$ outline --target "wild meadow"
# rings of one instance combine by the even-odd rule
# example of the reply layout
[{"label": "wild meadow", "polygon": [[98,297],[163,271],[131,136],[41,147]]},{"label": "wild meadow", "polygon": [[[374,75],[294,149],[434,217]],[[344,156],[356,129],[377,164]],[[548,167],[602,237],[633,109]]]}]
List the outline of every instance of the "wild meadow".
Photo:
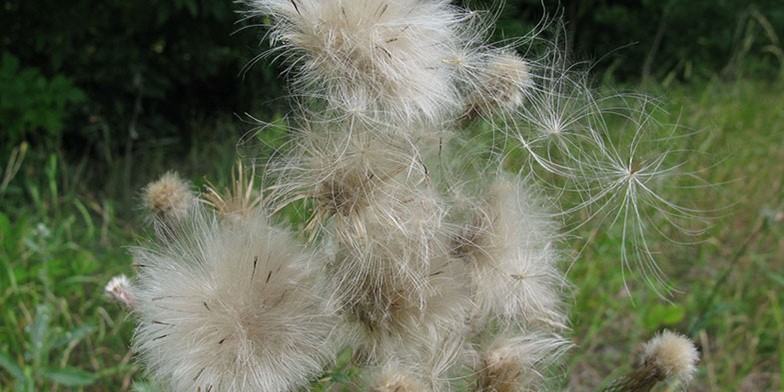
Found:
[{"label": "wild meadow", "polygon": [[[648,283],[640,267],[625,262],[622,231],[615,225],[579,224],[588,221],[617,219],[611,212],[581,210],[565,219],[562,246],[565,262],[560,265],[573,287],[567,297],[570,348],[552,382],[565,390],[586,391],[601,390],[630,369],[640,345],[664,328],[681,332],[696,342],[701,358],[689,391],[746,391],[781,390],[784,371],[784,159],[784,78],[746,74],[731,78],[654,78],[643,83],[625,83],[622,89],[651,95],[660,107],[656,120],[678,130],[677,147],[672,150],[681,172],[691,173],[700,181],[657,188],[660,198],[685,203],[707,219],[707,229],[694,237],[677,236],[663,228],[668,222],[650,222],[663,231],[646,243],[672,290],[662,293]],[[172,137],[139,138],[133,127],[143,112],[129,112],[129,127],[113,134],[101,128],[102,119],[89,120],[100,140],[88,154],[80,155],[65,131],[3,145],[0,160],[0,391],[156,391],[130,347],[135,325],[134,316],[104,295],[104,286],[114,275],[135,275],[129,248],[151,238],[150,221],[141,208],[143,187],[172,169],[204,193],[207,185],[217,190],[232,186],[232,167],[239,159],[247,165],[262,162],[274,154],[288,134],[284,111],[274,104],[261,112],[192,117],[178,126],[185,130]],[[309,389],[316,391],[355,391],[361,371],[351,365],[351,352],[345,351]],[[302,216],[284,211],[281,221],[298,230],[307,224]],[[618,84],[608,80],[596,83],[596,91],[618,91]],[[504,162],[511,172],[523,165],[513,151]],[[627,130],[610,121],[609,131],[622,137]],[[76,94],[61,100],[76,104],[86,99]],[[256,118],[273,124],[258,131]],[[491,143],[489,133],[480,142]],[[257,171],[258,181],[266,175]]]}]

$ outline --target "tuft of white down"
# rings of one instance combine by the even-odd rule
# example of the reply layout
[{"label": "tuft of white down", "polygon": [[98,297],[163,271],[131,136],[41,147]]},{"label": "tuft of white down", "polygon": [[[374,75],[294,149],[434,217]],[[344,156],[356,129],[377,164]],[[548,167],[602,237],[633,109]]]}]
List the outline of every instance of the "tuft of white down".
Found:
[{"label": "tuft of white down", "polygon": [[558,253],[554,246],[558,238],[555,224],[545,214],[546,208],[532,196],[521,179],[502,175],[491,183],[486,193],[484,206],[479,209],[475,224],[469,226],[462,237],[460,247],[474,267],[474,300],[476,304],[475,327],[482,330],[487,323],[497,319],[507,324],[533,324],[558,329],[562,329],[565,319],[560,298],[566,283],[565,278],[557,268]]},{"label": "tuft of white down", "polygon": [[692,341],[688,338],[680,334],[665,330],[644,344],[640,358],[640,362],[644,365],[652,365],[662,378],[679,381],[686,384],[692,379],[696,370],[696,364],[699,359],[699,354]]},{"label": "tuft of white down", "polygon": [[458,23],[464,19],[464,13],[445,0],[362,0],[358,1],[338,0],[247,0],[251,14],[269,15],[273,21],[269,35],[273,44],[291,63],[291,69],[295,71],[293,82],[302,94],[321,94],[334,106],[355,106],[358,101],[371,106],[364,108],[391,114],[396,121],[405,121],[425,119],[434,120],[440,119],[446,109],[455,109],[460,102],[451,79],[452,72],[445,60],[453,51],[452,47],[460,41]]},{"label": "tuft of white down", "polygon": [[134,249],[135,264],[139,270],[133,294],[136,301],[135,312],[139,320],[132,345],[152,378],[174,391],[288,391],[306,384],[334,359],[336,311],[325,288],[316,280],[319,255],[306,252],[285,232],[271,226],[260,212],[222,223],[213,215],[196,211],[191,215],[176,239],[151,246]]}]

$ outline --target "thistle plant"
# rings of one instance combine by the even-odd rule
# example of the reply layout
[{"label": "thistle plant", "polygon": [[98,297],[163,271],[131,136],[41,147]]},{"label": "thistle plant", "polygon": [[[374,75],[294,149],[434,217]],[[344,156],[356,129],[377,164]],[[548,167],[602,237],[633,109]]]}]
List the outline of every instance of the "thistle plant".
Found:
[{"label": "thistle plant", "polygon": [[[295,391],[314,379],[344,350],[351,350],[353,365],[365,369],[361,389],[375,391],[522,391],[547,389],[562,354],[569,348],[565,298],[571,289],[563,274],[563,221],[578,210],[608,214],[622,229],[624,240],[635,241],[636,258],[655,281],[662,278],[645,240],[647,202],[674,226],[697,217],[696,211],[662,198],[656,190],[658,178],[677,175],[679,166],[667,167],[667,152],[654,158],[639,157],[641,145],[657,138],[647,98],[629,94],[599,98],[587,87],[585,73],[566,63],[556,45],[540,37],[541,30],[497,46],[488,42],[492,14],[461,8],[443,0],[246,0],[248,18],[266,17],[272,56],[286,65],[286,75],[294,94],[288,147],[263,166],[263,191],[258,191],[240,165],[231,187],[222,192],[211,186],[199,204],[190,186],[171,173],[146,188],[144,198],[157,238],[132,250],[138,272],[132,283],[111,283],[106,292],[131,308],[138,324],[133,344],[150,377],[169,390],[234,391]],[[688,382],[697,356],[690,342],[666,333],[647,345],[640,371],[618,382],[622,391],[672,378]],[[294,203],[307,207],[303,234],[272,223],[275,212]],[[623,118],[635,134],[628,148],[610,138],[609,117]],[[576,206],[561,203],[559,197],[574,192],[582,196]],[[507,171],[512,155],[525,157],[515,172]],[[674,338],[683,348],[680,355],[668,348]]]}]

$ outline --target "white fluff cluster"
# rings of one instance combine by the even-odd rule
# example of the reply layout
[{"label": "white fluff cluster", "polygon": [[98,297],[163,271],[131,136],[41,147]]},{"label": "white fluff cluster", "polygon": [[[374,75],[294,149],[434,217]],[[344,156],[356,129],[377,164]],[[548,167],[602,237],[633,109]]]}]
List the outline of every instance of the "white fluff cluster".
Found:
[{"label": "white fluff cluster", "polygon": [[692,341],[685,336],[669,331],[664,331],[644,344],[640,358],[640,362],[642,366],[653,366],[661,376],[666,379],[675,380],[687,384],[693,377],[696,370],[695,366],[699,359],[699,355]]},{"label": "white fluff cluster", "polygon": [[[289,154],[268,166],[274,180],[268,202],[275,210],[303,198],[312,209],[306,229],[313,243],[326,242],[330,250],[325,273],[336,291],[358,364],[376,370],[379,376],[368,385],[377,390],[448,390],[465,382],[455,372],[481,373],[474,357],[501,335],[525,340],[532,352],[555,354],[553,339],[537,339],[547,333],[554,337],[563,330],[565,318],[560,300],[564,279],[556,267],[558,256],[555,246],[557,228],[526,189],[528,184],[501,174],[477,181],[491,186],[475,196],[470,222],[461,221],[449,172],[462,164],[443,161],[443,157],[456,157],[460,162],[474,158],[456,156],[450,149],[461,137],[458,127],[476,118],[519,109],[534,81],[528,63],[510,50],[491,48],[482,42],[489,25],[478,13],[457,8],[442,0],[251,0],[251,11],[271,17],[270,38],[290,64],[292,82],[301,96],[320,98],[318,103],[303,100]],[[540,372],[545,361],[529,360],[530,373]],[[463,177],[470,183],[478,180],[470,172]]]},{"label": "white fluff cluster", "polygon": [[666,383],[670,386],[669,390],[684,389],[692,379],[696,371],[696,364],[699,359],[699,353],[690,339],[680,334],[665,330],[658,334],[643,345],[635,367],[628,373],[614,382],[606,388],[604,392],[649,392],[659,383]]},{"label": "white fluff cluster", "polygon": [[[662,158],[639,158],[637,148],[651,137],[644,130],[654,125],[636,97],[600,100],[588,89],[583,73],[565,64],[559,52],[534,35],[500,48],[487,44],[486,37],[493,19],[440,0],[245,0],[251,16],[264,15],[271,23],[268,34],[276,54],[287,62],[298,105],[286,154],[265,166],[266,192],[262,200],[239,168],[234,188],[220,193],[213,186],[205,198],[225,219],[219,219],[177,200],[193,200],[185,182],[170,179],[148,187],[146,201],[155,215],[175,222],[159,230],[159,243],[134,251],[139,273],[132,295],[139,322],[134,344],[152,377],[174,390],[285,391],[304,387],[334,356],[342,336],[352,346],[355,364],[368,370],[365,388],[374,391],[520,391],[545,389],[549,369],[569,345],[562,336],[567,324],[562,298],[568,289],[560,264],[558,214],[598,205],[596,214],[614,210],[625,240],[638,239],[643,268],[659,277],[644,238],[644,202],[660,210],[671,223],[695,213],[657,195],[652,178],[677,174]],[[668,350],[669,334],[645,347],[649,360],[667,376],[686,380],[695,362],[681,351]],[[270,225],[265,210],[277,211],[294,203],[303,207],[308,248],[299,247],[288,234]],[[628,151],[610,137],[605,118],[614,114],[633,125],[634,135]],[[574,190],[583,195],[580,204],[552,214],[557,203],[538,195],[554,182],[559,196]],[[541,41],[545,43],[543,56],[528,58]],[[493,130],[495,137],[476,136],[482,130]],[[522,152],[524,162],[514,163],[513,155]],[[516,164],[519,176],[506,173]],[[528,46],[524,57],[515,50]]]},{"label": "white fluff cluster", "polygon": [[176,239],[165,238],[162,243],[134,250],[134,258],[139,271],[133,292],[138,325],[133,344],[152,378],[176,391],[194,390],[235,391],[287,391],[304,384],[334,358],[336,315],[329,292],[317,278],[318,255],[306,252],[294,244],[289,235],[269,225],[262,213],[222,224],[211,214],[194,212]]},{"label": "white fluff cluster", "polygon": [[561,291],[567,287],[562,274],[557,268],[559,257],[557,250],[557,227],[547,215],[547,208],[530,195],[524,180],[503,174],[490,184],[484,199],[484,206],[476,211],[475,225],[470,225],[461,238],[461,251],[469,257],[474,270],[474,300],[476,304],[478,327],[483,328],[491,321],[495,320],[507,323],[543,324],[558,328],[564,328],[565,316],[561,308]]},{"label": "white fluff cluster", "polygon": [[190,184],[184,180],[175,172],[167,172],[156,181],[149,184],[143,191],[143,202],[144,206],[154,217],[156,222],[170,228],[176,225],[187,217],[188,212],[193,206],[195,202],[195,197],[190,188]]},{"label": "white fluff cluster", "polygon": [[330,103],[369,114],[381,112],[399,120],[437,119],[458,99],[451,80],[451,67],[443,61],[459,39],[457,25],[465,16],[445,0],[402,0],[398,1],[378,0],[249,0],[252,11],[274,18],[269,37],[278,46],[281,54],[289,59],[293,73],[293,82],[300,92],[310,95],[324,96]]}]

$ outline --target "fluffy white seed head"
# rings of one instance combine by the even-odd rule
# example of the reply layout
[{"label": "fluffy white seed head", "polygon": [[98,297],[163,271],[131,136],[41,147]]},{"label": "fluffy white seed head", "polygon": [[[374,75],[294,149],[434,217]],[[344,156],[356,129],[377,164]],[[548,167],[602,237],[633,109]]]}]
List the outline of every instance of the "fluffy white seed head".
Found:
[{"label": "fluffy white seed head", "polygon": [[177,240],[134,250],[135,262],[139,270],[133,294],[137,302],[135,309],[138,322],[133,345],[151,378],[173,390],[268,391],[288,391],[306,384],[334,355],[334,331],[337,321],[335,308],[313,268],[320,263],[318,254],[308,253],[294,243],[288,234],[269,225],[261,213],[224,224],[212,215],[197,214],[189,218]]},{"label": "fluffy white seed head", "polygon": [[464,16],[446,0],[403,0],[399,1],[379,0],[348,1],[344,0],[247,0],[252,12],[271,16],[273,23],[270,34],[272,41],[289,60],[295,72],[293,82],[305,94],[317,94],[340,106],[347,103],[364,102],[376,110],[387,113],[399,121],[426,119],[437,119],[457,102],[449,68],[444,61],[458,37],[456,25]]},{"label": "fluffy white seed head", "polygon": [[545,325],[550,329],[561,329],[566,321],[560,298],[566,285],[565,278],[557,268],[558,254],[555,245],[558,237],[555,224],[546,215],[546,206],[534,197],[523,180],[510,176],[502,175],[491,183],[484,198],[484,204],[475,213],[474,224],[469,225],[458,239],[454,252],[467,259],[474,269],[473,278],[473,299],[477,306],[474,322],[479,330],[484,329],[489,322],[497,320],[507,324],[519,323]]},{"label": "fluffy white seed head", "polygon": [[664,331],[644,344],[640,358],[640,363],[644,366],[651,365],[666,379],[677,380],[683,383],[687,383],[692,379],[696,369],[696,364],[699,359],[699,354],[691,340],[685,336],[669,331]]},{"label": "fluffy white seed head", "polygon": [[479,66],[480,70],[472,92],[469,97],[465,117],[484,116],[490,116],[498,111],[511,112],[523,105],[527,90],[531,88],[533,82],[529,69],[528,63],[519,56],[511,52],[500,52],[487,54]]},{"label": "fluffy white seed head", "polygon": [[464,276],[463,264],[449,257],[444,224],[444,211],[438,198],[427,188],[410,188],[396,189],[382,188],[378,198],[353,219],[337,217],[333,223],[337,252],[328,269],[330,275],[337,282],[338,294],[356,331],[357,349],[370,363],[404,349],[422,347],[462,328],[469,305]]},{"label": "fluffy white seed head", "polygon": [[272,166],[271,174],[276,177],[269,201],[279,208],[297,199],[311,199],[314,203],[314,217],[308,229],[321,229],[328,219],[333,216],[353,218],[361,211],[368,206],[384,184],[420,184],[426,180],[426,169],[422,162],[420,149],[396,128],[373,129],[361,126],[356,127],[310,124],[301,130],[295,139],[291,157]]},{"label": "fluffy white seed head", "polygon": [[176,224],[184,219],[188,215],[188,211],[192,208],[196,199],[190,188],[190,184],[184,180],[175,172],[170,171],[165,174],[159,179],[149,184],[143,191],[143,205],[152,214],[154,218],[168,225]]},{"label": "fluffy white seed head", "polygon": [[691,340],[680,334],[665,330],[647,342],[643,345],[636,365],[630,372],[614,382],[604,390],[608,392],[647,392],[652,390],[658,383],[665,382],[676,388],[684,388],[692,379],[696,370],[696,364],[699,359],[699,354]]},{"label": "fluffy white seed head", "polygon": [[[437,195],[430,189],[423,187],[412,187],[408,184],[387,184],[374,194],[368,206],[352,216],[337,216],[332,224],[336,241],[340,250],[335,261],[335,269],[348,293],[366,284],[376,287],[392,286],[394,292],[406,298],[406,302],[412,306],[422,307],[424,294],[428,289],[428,277],[431,261],[442,259],[448,255],[444,221],[445,209]],[[357,292],[350,295],[349,303],[365,295]]]}]

